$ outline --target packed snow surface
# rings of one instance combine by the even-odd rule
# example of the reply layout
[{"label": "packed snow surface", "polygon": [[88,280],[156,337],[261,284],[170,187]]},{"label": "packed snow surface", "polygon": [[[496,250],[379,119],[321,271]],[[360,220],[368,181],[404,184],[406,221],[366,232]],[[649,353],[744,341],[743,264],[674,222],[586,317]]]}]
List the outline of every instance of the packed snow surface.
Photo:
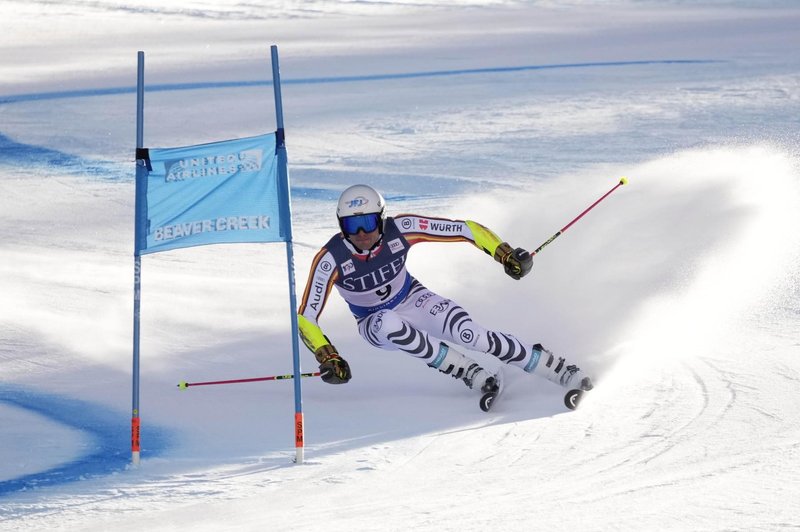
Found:
[{"label": "packed snow surface", "polygon": [[[405,1],[5,0],[0,6],[0,430],[0,530],[10,530],[779,530],[800,528],[800,156],[797,118],[800,114],[800,7],[789,1]],[[306,462],[295,465],[292,380],[179,389],[175,384],[291,373],[292,368],[286,258],[283,244],[208,246],[145,256],[142,261],[141,465],[130,467],[130,439],[136,55],[146,52],[145,146],[182,146],[264,133],[275,129],[269,50],[279,45],[293,203],[295,267],[300,294],[314,253],[336,231],[335,200],[344,187],[363,181],[385,193],[390,215],[406,212],[481,221],[515,246],[535,249],[624,177],[630,180],[536,256],[532,275],[515,282],[492,260],[466,244],[429,244],[413,248],[407,266],[426,286],[459,302],[481,323],[565,355],[594,376],[597,386],[576,412],[567,411],[557,386],[507,367],[507,390],[489,414],[479,411],[477,393],[402,353],[376,350],[360,339],[345,304],[332,293],[320,325],[352,367],[354,379],[343,387],[302,379]],[[303,371],[315,370],[314,356],[302,350]],[[488,368],[499,361],[473,353]]]}]

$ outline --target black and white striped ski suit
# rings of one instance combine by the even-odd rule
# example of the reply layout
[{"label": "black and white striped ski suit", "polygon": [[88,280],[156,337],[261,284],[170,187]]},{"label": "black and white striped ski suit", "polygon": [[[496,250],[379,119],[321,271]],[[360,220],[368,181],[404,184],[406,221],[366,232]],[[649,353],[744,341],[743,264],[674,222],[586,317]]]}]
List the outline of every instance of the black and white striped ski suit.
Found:
[{"label": "black and white striped ski suit", "polygon": [[[463,347],[468,350],[479,351],[493,355],[503,362],[526,369],[532,359],[532,349],[510,334],[489,330],[472,320],[468,312],[455,302],[431,291],[413,278],[408,296],[395,308],[378,311],[358,320],[359,333],[372,345],[383,349],[400,350],[431,363],[438,352],[440,340]],[[539,351],[533,354],[538,362]]]}]

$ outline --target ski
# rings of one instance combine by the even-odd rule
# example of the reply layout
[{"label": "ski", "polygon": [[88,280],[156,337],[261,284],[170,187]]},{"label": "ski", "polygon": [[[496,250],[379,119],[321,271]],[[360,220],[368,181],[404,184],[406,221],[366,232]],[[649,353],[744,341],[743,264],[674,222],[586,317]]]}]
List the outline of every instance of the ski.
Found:
[{"label": "ski", "polygon": [[577,389],[572,389],[567,392],[564,397],[564,403],[567,408],[571,410],[575,410],[579,405],[582,398],[584,394],[584,391]]},{"label": "ski", "polygon": [[479,405],[482,411],[489,412],[496,400],[502,393],[504,389],[502,370],[498,369],[497,373],[494,376],[494,382],[489,385],[487,390],[482,395],[480,399]]}]

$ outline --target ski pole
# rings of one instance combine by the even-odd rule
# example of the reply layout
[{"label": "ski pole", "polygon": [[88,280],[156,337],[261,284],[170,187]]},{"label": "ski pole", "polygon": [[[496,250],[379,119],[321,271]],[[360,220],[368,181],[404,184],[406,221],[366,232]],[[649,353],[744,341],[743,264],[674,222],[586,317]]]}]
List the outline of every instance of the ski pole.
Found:
[{"label": "ski pole", "polygon": [[[286,375],[279,375],[255,378],[239,379],[215,381],[199,382],[190,383],[185,381],[180,382],[177,386],[183,390],[191,386],[212,385],[226,384],[241,383],[263,381],[293,379],[295,375],[291,374]],[[299,377],[317,377],[321,375],[320,371],[312,373],[301,373]]]},{"label": "ski pole", "polygon": [[533,256],[540,252],[542,249],[553,241],[570,227],[587,213],[619,187],[628,183],[627,178],[622,177],[617,185],[607,192],[600,198],[591,205],[580,214],[552,236],[534,251],[530,253]]}]

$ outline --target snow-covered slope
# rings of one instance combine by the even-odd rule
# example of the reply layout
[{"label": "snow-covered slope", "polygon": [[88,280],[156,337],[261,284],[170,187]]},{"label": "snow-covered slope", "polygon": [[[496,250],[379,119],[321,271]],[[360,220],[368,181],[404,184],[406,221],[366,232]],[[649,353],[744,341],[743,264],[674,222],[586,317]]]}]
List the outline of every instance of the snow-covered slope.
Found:
[{"label": "snow-covered slope", "polygon": [[[800,526],[798,299],[800,200],[796,117],[800,108],[797,50],[800,11],[790,3],[709,2],[699,5],[628,2],[453,2],[438,7],[412,2],[218,3],[107,1],[92,2],[5,2],[0,8],[0,229],[0,530],[301,530],[571,530],[774,530]],[[533,275],[515,283],[490,259],[466,245],[415,246],[408,267],[431,288],[460,302],[481,322],[568,355],[594,374],[598,385],[577,412],[566,412],[557,387],[508,368],[508,391],[489,415],[478,410],[476,393],[404,355],[372,349],[360,339],[343,303],[333,294],[321,325],[353,367],[352,383],[337,388],[312,379],[303,380],[307,464],[293,465],[293,402],[291,381],[177,389],[177,382],[260,376],[291,371],[285,257],[281,245],[208,246],[144,257],[142,340],[142,465],[128,469],[129,451],[135,55],[147,52],[146,145],[184,145],[260,133],[274,128],[267,47],[280,46],[291,175],[299,289],[315,250],[335,231],[334,205],[340,189],[366,181],[385,192],[391,213],[414,212],[480,220],[515,245],[534,249],[625,175],[631,180],[535,258]],[[313,356],[303,352],[304,370],[314,369]]]}]

